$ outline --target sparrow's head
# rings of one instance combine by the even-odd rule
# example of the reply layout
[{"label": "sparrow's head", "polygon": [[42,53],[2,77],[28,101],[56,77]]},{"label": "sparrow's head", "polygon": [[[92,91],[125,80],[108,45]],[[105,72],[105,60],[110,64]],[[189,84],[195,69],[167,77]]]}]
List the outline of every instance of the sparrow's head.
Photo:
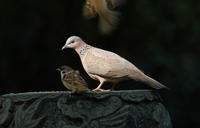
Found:
[{"label": "sparrow's head", "polygon": [[56,70],[61,72],[61,74],[64,74],[68,72],[73,71],[73,69],[71,67],[67,66],[62,66],[56,69]]},{"label": "sparrow's head", "polygon": [[70,48],[74,49],[78,48],[84,44],[84,43],[80,37],[76,36],[72,36],[68,38],[65,44],[62,48],[62,50],[67,49],[65,48]]}]

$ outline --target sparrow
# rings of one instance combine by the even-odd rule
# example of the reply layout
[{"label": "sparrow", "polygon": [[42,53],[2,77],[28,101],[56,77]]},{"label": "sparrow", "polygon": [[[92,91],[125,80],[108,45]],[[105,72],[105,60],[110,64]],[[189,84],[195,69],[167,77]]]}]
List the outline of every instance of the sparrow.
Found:
[{"label": "sparrow", "polygon": [[67,66],[62,66],[58,68],[57,67],[57,71],[59,71],[61,75],[61,80],[63,84],[67,89],[71,90],[71,93],[76,93],[87,92],[91,90],[86,86],[87,84],[84,79],[80,76],[80,74],[78,70],[73,70],[71,67]]},{"label": "sparrow", "polygon": [[131,79],[133,80],[142,82],[151,87],[157,89],[167,88],[167,87],[155,80],[146,75],[141,71],[133,64],[115,53],[98,48],[89,45],[83,41],[80,37],[76,36],[72,36],[67,39],[66,44],[62,47],[62,51],[63,50],[67,48],[71,48],[75,50],[78,54],[80,57],[83,67],[87,73],[92,79],[97,80],[100,82],[100,83],[97,88],[92,91],[99,91],[103,90],[101,88],[104,83],[105,82],[109,82],[113,83],[113,85],[111,89],[114,89],[115,86],[119,81],[124,80]]},{"label": "sparrow", "polygon": [[86,0],[86,2],[83,9],[83,15],[86,19],[90,19],[96,17],[98,14],[99,16],[99,28],[102,34],[108,34],[112,32],[116,27],[118,25],[119,17],[120,13],[113,10],[116,6],[120,5],[124,0]]}]

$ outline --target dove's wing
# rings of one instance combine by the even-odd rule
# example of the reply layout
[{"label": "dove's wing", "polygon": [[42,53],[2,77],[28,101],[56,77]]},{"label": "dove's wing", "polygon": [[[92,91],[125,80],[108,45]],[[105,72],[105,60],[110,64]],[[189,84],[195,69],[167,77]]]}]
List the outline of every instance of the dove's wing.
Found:
[{"label": "dove's wing", "polygon": [[130,71],[133,72],[133,70],[132,70],[134,66],[129,62],[123,58],[116,54],[112,52],[111,52],[96,48],[91,48],[93,49],[89,49],[86,55],[85,60],[86,65],[88,73],[92,73],[91,74],[100,76],[108,78],[117,78],[124,77],[128,75]]}]

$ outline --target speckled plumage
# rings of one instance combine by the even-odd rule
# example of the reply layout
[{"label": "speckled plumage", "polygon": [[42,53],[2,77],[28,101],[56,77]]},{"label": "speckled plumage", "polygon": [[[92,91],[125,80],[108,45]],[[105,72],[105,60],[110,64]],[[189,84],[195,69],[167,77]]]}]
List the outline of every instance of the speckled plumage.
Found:
[{"label": "speckled plumage", "polygon": [[[138,81],[140,81],[156,89],[166,88],[168,88],[155,80],[149,77],[142,72],[134,65],[127,60],[112,52],[93,47],[89,45],[88,45],[78,37],[74,36],[68,39],[64,47],[72,48],[76,50],[76,51],[80,56],[83,67],[90,77],[96,80],[100,81],[100,83],[96,90],[100,89],[104,82],[111,82],[115,85],[117,83],[122,80],[128,79],[132,79]],[[84,54],[80,54],[80,49],[81,47],[87,45],[87,49],[81,52],[84,52]],[[71,43],[72,40],[75,43]]]},{"label": "speckled plumage", "polygon": [[77,93],[90,91],[90,90],[87,86],[87,84],[85,80],[80,76],[79,72],[72,69],[71,67],[67,66],[62,66],[58,69],[61,73],[61,80],[64,86],[68,89],[72,91],[72,93]]}]

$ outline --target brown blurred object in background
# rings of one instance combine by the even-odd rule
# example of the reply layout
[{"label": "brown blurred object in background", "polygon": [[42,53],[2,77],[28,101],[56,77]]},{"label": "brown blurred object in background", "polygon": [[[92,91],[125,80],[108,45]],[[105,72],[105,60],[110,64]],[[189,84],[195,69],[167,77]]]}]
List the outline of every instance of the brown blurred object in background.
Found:
[{"label": "brown blurred object in background", "polygon": [[98,14],[99,16],[99,27],[101,34],[109,34],[115,29],[118,24],[119,18],[120,13],[113,10],[114,8],[122,3],[121,0],[86,0],[86,2],[83,9],[83,14],[85,18],[90,19],[96,17]]}]

